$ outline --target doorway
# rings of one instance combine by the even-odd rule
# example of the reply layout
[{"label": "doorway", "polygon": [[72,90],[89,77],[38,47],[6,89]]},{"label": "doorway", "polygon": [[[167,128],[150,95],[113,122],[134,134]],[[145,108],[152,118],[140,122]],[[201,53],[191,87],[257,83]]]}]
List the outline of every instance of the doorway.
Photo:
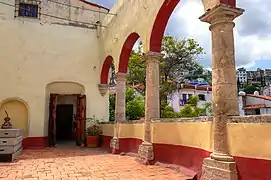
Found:
[{"label": "doorway", "polygon": [[48,146],[50,147],[54,146],[61,141],[63,142],[68,141],[74,140],[76,145],[80,146],[84,144],[85,137],[84,139],[85,134],[86,122],[86,95],[77,94],[63,95],[57,94],[50,94],[49,114],[48,133]]},{"label": "doorway", "polygon": [[73,104],[59,104],[61,105],[57,105],[56,112],[56,139],[57,143],[67,141],[69,141],[73,140]]}]

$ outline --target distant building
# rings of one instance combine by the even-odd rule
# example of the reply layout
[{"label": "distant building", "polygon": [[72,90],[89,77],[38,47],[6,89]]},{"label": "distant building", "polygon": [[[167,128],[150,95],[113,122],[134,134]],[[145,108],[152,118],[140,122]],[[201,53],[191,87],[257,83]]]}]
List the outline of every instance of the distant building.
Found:
[{"label": "distant building", "polygon": [[195,85],[187,84],[182,84],[179,90],[168,96],[168,105],[172,107],[173,108],[175,112],[180,112],[180,111],[186,103],[187,105],[189,101],[189,98],[192,96],[198,96],[200,100],[200,101],[197,106],[202,108],[206,102],[211,102],[212,96],[212,87],[208,85],[199,86]]},{"label": "distant building", "polygon": [[237,71],[237,79],[238,79],[240,83],[247,83],[248,79],[247,80],[247,76],[248,78],[247,73],[245,68],[239,68]]},{"label": "distant building", "polygon": [[240,92],[239,95],[239,106],[240,114],[241,116],[250,115],[258,115],[271,114],[271,96],[267,96],[261,95],[260,96],[258,92],[256,92],[253,94],[247,94],[244,92]]}]

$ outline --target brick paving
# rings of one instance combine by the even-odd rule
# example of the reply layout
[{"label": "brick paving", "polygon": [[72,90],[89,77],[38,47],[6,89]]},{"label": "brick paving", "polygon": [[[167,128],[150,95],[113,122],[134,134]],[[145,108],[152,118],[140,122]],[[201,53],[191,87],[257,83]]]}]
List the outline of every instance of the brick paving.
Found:
[{"label": "brick paving", "polygon": [[153,180],[185,180],[185,177],[180,174],[180,173],[173,170],[158,166],[145,166],[135,161],[133,157],[127,156],[112,155],[98,149],[93,149],[74,147],[60,147],[56,148],[48,148],[40,150],[24,150],[19,159],[12,163],[0,163],[0,179],[9,180],[71,180],[116,180],[146,180],[144,179]]}]

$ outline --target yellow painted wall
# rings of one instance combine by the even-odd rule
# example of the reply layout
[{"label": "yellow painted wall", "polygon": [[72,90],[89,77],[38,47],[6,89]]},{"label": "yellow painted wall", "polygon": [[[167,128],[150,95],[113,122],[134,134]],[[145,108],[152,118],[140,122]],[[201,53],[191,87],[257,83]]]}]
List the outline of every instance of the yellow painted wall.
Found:
[{"label": "yellow painted wall", "polygon": [[232,154],[236,156],[250,157],[262,159],[267,159],[271,160],[271,124],[269,123],[239,123],[233,124],[233,123],[228,125],[229,141],[230,149]]},{"label": "yellow painted wall", "polygon": [[143,123],[141,124],[120,124],[119,127],[119,137],[122,138],[130,138],[143,139],[144,135],[143,133],[144,131],[144,125]]},{"label": "yellow painted wall", "polygon": [[201,122],[197,123],[179,122],[170,123],[166,122],[167,123],[160,122],[158,123],[153,123],[152,125],[153,139],[153,143],[169,144],[176,145],[180,145],[199,148],[209,151],[211,150],[211,132],[212,124],[210,123],[205,123]]},{"label": "yellow painted wall", "polygon": [[102,128],[102,132],[104,133],[101,133],[105,136],[109,136],[113,137],[114,133],[114,124],[102,124],[101,126]]},{"label": "yellow painted wall", "polygon": [[[152,131],[152,142],[156,143],[178,145],[199,148],[208,151],[212,152],[213,148],[212,123],[210,122],[156,122],[152,124],[151,133]],[[228,123],[228,129],[229,145],[230,151],[233,156],[237,156],[253,158],[266,159],[271,159],[271,123]],[[144,124],[119,124],[119,138],[132,138],[143,139]],[[113,136],[114,129],[112,124],[110,125],[103,125],[104,129],[104,135]]]},{"label": "yellow painted wall", "polygon": [[15,100],[12,100],[5,102],[0,105],[0,126],[4,123],[4,119],[6,116],[5,111],[7,111],[11,120],[11,122],[13,126],[13,128],[17,128],[24,129],[24,136],[27,136],[28,134],[28,110],[25,104],[19,101]]},{"label": "yellow painted wall", "polygon": [[[54,82],[74,82],[82,85],[87,97],[87,116],[92,117],[94,116],[100,119],[108,120],[108,96],[101,96],[97,86],[100,82],[101,63],[101,43],[96,30],[72,26],[54,24],[50,18],[50,22],[35,19],[21,18],[14,18],[14,8],[0,4],[0,35],[0,80],[1,84],[0,93],[0,101],[10,98],[17,97],[27,102],[29,107],[29,136],[37,137],[42,136],[47,136],[49,96],[48,92],[66,92],[75,93],[79,90],[68,85],[64,85],[59,87],[55,87],[50,91],[46,91],[47,84]],[[97,14],[93,14],[92,18],[87,18],[88,21],[98,18]],[[8,2],[14,5],[14,0]],[[80,11],[80,16],[84,13]]]}]

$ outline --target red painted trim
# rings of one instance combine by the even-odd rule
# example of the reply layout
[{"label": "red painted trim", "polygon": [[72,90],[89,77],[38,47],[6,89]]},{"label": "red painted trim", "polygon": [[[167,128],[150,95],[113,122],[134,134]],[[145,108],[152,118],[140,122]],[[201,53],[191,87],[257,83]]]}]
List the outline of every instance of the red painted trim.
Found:
[{"label": "red painted trim", "polygon": [[103,84],[108,84],[108,76],[111,65],[113,61],[113,57],[111,56],[107,56],[103,64],[103,65],[100,78],[100,83]]},{"label": "red painted trim", "polygon": [[109,153],[111,149],[110,146],[110,142],[112,138],[111,136],[101,136],[101,140],[100,147],[104,149],[108,150]]},{"label": "red painted trim", "polygon": [[150,41],[150,51],[156,52],[160,52],[161,51],[161,47],[162,39],[163,38],[166,26],[171,15],[177,5],[180,1],[181,0],[165,0],[158,13],[155,20],[152,31]]},{"label": "red painted trim", "polygon": [[48,137],[27,137],[23,139],[23,149],[30,149],[35,148],[33,149],[40,148],[44,148],[48,146]]},{"label": "red painted trim", "polygon": [[[165,0],[158,13],[155,20],[152,31],[150,41],[150,51],[157,52],[161,52],[161,49],[162,39],[164,35],[165,30],[168,23],[168,21],[175,8],[178,4],[181,1],[179,0]],[[220,0],[221,3],[229,5],[233,7],[236,7],[236,0]]]},{"label": "red painted trim", "polygon": [[129,72],[128,71],[128,68],[129,58],[133,47],[135,43],[139,38],[140,37],[137,33],[133,33],[129,35],[126,40],[123,46],[121,51],[119,65],[118,72],[125,73]]},{"label": "red painted trim", "polygon": [[242,180],[270,180],[271,174],[271,170],[270,172],[271,166],[271,160],[258,159],[242,157],[234,157],[235,160],[237,165],[238,172],[239,178],[237,179]]},{"label": "red painted trim", "polygon": [[228,5],[234,7],[236,7],[236,0],[220,0],[220,3]]},{"label": "red painted trim", "polygon": [[208,157],[210,156],[210,152],[197,148],[188,147],[179,145],[159,144],[153,144],[154,148],[154,155],[155,161],[166,163],[179,165],[189,169],[197,173],[199,179],[202,171],[202,165],[204,158]]},{"label": "red painted trim", "polygon": [[97,4],[83,0],[78,0],[80,1],[87,4],[95,7],[102,8],[108,11],[109,11],[111,10],[107,8]]},{"label": "red painted trim", "polygon": [[120,151],[123,152],[128,153],[126,152],[138,153],[139,146],[141,145],[143,141],[141,139],[129,138],[121,138],[119,139],[120,143]]}]

